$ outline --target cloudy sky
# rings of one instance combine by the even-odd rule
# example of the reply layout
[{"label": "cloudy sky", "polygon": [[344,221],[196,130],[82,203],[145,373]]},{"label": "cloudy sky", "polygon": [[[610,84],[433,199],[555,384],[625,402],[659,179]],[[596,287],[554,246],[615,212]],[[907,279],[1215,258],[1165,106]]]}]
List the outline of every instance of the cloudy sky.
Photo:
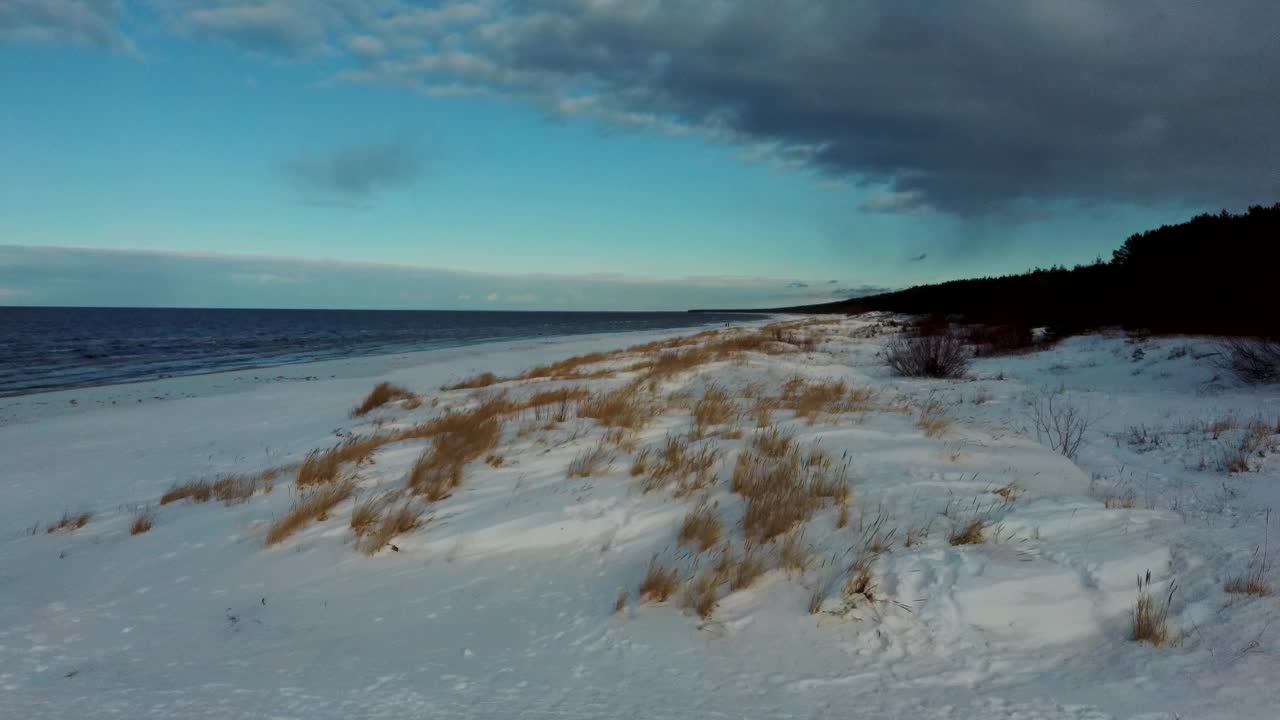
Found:
[{"label": "cloudy sky", "polygon": [[0,0],[0,304],[58,304],[632,309],[799,303],[921,282],[1105,257],[1129,234],[1194,212],[1280,200],[1280,6],[1273,0],[971,0],[967,2],[897,0]]}]

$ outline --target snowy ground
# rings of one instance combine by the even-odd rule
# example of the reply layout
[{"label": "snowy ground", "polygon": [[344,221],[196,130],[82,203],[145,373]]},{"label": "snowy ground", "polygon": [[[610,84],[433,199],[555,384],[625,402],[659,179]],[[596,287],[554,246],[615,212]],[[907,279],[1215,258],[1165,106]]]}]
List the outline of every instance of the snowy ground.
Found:
[{"label": "snowy ground", "polygon": [[[606,435],[594,420],[519,413],[505,422],[498,467],[472,462],[458,491],[426,508],[428,523],[372,557],[355,551],[349,522],[353,501],[276,546],[265,547],[266,528],[299,496],[287,475],[243,504],[176,502],[159,508],[153,530],[131,537],[130,520],[176,482],[293,463],[347,434],[410,426],[502,388],[516,399],[549,387],[619,388],[631,374],[572,381],[523,380],[477,391],[439,388],[482,370],[509,376],[539,364],[677,335],[669,332],[515,343],[289,368],[283,375],[238,373],[0,400],[0,717],[568,718],[843,717],[874,718],[1275,718],[1280,712],[1278,597],[1228,594],[1223,584],[1249,572],[1280,503],[1280,388],[1243,387],[1218,376],[1206,356],[1213,344],[1193,338],[1077,337],[1041,353],[977,360],[965,381],[906,380],[892,377],[878,355],[887,337],[873,318],[796,329],[817,348],[771,346],[668,377],[651,391],[665,411],[614,448],[607,471],[571,480],[565,470]],[[749,409],[797,375],[811,382],[842,380],[872,397],[852,410],[807,421],[775,409],[770,423],[849,467],[848,521],[828,502],[796,533],[809,569],[776,569],[780,540],[764,547],[771,569],[744,590],[718,589],[715,609],[704,619],[683,605],[683,590],[664,603],[641,603],[636,591],[654,555],[684,580],[705,574],[715,556],[675,542],[684,515],[705,497],[722,517],[724,539],[741,552],[743,501],[728,488],[736,457],[758,432]],[[636,454],[691,431],[690,407],[711,384],[727,390],[745,413],[691,443],[719,449],[711,485],[688,497],[642,490],[630,471]],[[1150,571],[1158,597],[1176,582],[1168,625],[1179,641],[1163,648],[1129,640],[1137,577]],[[1092,421],[1074,461],[1054,451],[1034,432],[1032,406],[1049,400],[1078,409]],[[404,488],[407,471],[430,440],[389,443],[357,471],[361,498]],[[418,391],[427,402],[412,410],[396,402],[357,420],[347,413],[381,379]],[[1234,474],[1223,469],[1257,418],[1271,429]],[[985,526],[983,543],[953,546],[948,534],[976,518]],[[45,532],[63,512],[93,512],[86,526],[70,532]],[[931,400],[950,425],[929,437],[917,422]],[[867,570],[875,590],[862,596],[843,591],[854,566]],[[625,367],[636,358],[615,356],[599,367]],[[620,591],[629,592],[625,611],[613,610]]]}]

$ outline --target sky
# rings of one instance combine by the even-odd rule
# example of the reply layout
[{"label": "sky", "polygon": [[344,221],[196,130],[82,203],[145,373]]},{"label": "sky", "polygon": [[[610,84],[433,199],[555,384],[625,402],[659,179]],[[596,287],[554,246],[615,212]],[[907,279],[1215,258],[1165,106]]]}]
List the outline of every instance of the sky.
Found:
[{"label": "sky", "polygon": [[1280,200],[1280,7],[1271,0],[1075,0],[928,2],[924,0],[136,0],[0,0],[0,304],[491,309],[666,309],[775,306],[821,301],[933,281],[1104,259],[1130,234],[1196,213]]}]

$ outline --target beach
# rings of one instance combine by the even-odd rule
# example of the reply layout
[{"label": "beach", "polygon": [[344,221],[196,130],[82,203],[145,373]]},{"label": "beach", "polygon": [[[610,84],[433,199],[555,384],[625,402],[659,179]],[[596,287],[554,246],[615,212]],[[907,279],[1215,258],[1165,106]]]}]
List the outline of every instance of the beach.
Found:
[{"label": "beach", "polygon": [[[1259,566],[1280,504],[1280,391],[1235,385],[1208,363],[1213,341],[1194,337],[1133,338],[1118,333],[1082,335],[1025,354],[977,358],[961,381],[892,376],[881,354],[899,327],[891,315],[810,319],[784,317],[709,330],[665,330],[503,342],[0,398],[0,484],[0,704],[15,717],[552,717],[1271,718],[1276,705],[1275,598],[1224,589]],[[442,486],[425,461],[449,434],[442,417],[464,417],[497,433]],[[351,519],[360,502],[383,497],[418,514],[412,527],[372,547]],[[298,469],[310,453],[371,436],[378,443],[332,478],[299,488]],[[1151,597],[1168,604],[1168,642],[1135,642],[1131,627],[1141,576]],[[322,515],[270,543],[282,519],[309,494],[343,482],[352,489]],[[178,486],[230,476],[255,478],[246,495],[159,502]],[[1088,420],[1075,452],[1064,453],[1040,418],[1065,404]],[[752,475],[799,467],[794,496],[753,492]],[[379,382],[409,393],[353,417],[352,412]],[[753,519],[773,501],[797,504],[795,520]],[[697,513],[715,517],[715,537],[682,533]],[[674,579],[665,597],[641,586],[657,567]],[[59,519],[83,514],[84,526],[48,531]],[[153,526],[131,535],[131,524],[149,512]],[[754,556],[760,571],[736,582]],[[559,405],[534,399],[561,392]]]}]

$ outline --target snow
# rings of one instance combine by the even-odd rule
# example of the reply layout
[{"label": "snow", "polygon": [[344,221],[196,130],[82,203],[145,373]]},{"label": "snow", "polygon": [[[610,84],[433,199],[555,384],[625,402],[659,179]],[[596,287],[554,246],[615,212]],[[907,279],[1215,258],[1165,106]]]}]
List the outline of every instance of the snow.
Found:
[{"label": "snow", "polygon": [[[600,476],[569,479],[566,466],[604,434],[593,421],[578,419],[519,437],[520,421],[508,422],[497,468],[475,461],[458,491],[430,508],[430,521],[372,558],[355,551],[347,521],[352,502],[278,546],[264,547],[265,528],[297,495],[287,477],[242,505],[172,503],[159,509],[154,530],[131,537],[129,521],[175,482],[289,463],[347,433],[403,425],[470,402],[475,391],[440,391],[442,385],[485,370],[508,376],[544,362],[680,335],[670,332],[529,341],[290,367],[275,374],[249,371],[0,400],[0,485],[0,716],[30,718],[112,717],[323,718],[384,717],[652,718],[751,717],[973,718],[1275,718],[1280,704],[1277,598],[1226,594],[1226,579],[1247,572],[1280,499],[1280,437],[1249,457],[1247,472],[1228,473],[1217,466],[1255,417],[1277,428],[1280,389],[1241,386],[1215,372],[1208,339],[1083,335],[1031,354],[976,360],[964,381],[896,379],[876,356],[886,339],[872,316],[802,329],[820,339],[817,349],[708,364],[663,383],[662,394],[701,393],[710,381],[740,397],[761,382],[774,393],[786,378],[839,379],[876,389],[877,410],[805,422],[776,411],[775,424],[851,463],[852,521],[841,529],[828,505],[803,530],[811,567],[803,573],[772,569],[747,589],[723,593],[712,615],[701,620],[678,601],[640,605],[634,593],[654,555],[687,577],[713,561],[676,544],[676,529],[696,499],[640,491],[624,449]],[[1054,452],[1036,437],[1028,405],[1047,394],[1087,411],[1092,423],[1074,460]],[[1158,597],[1176,582],[1169,622],[1182,641],[1162,649],[1128,639],[1137,577],[1150,571]],[[387,445],[358,473],[361,495],[398,487],[426,441]],[[754,430],[748,419],[745,438],[712,437],[724,450],[712,495],[728,536],[740,543],[741,501],[727,489],[734,458]],[[439,401],[413,410],[390,405],[358,420],[347,413],[374,384],[386,379]],[[892,548],[869,558],[877,602],[849,601],[839,591],[853,558],[877,532]],[[676,404],[637,435],[640,448],[690,428],[689,410]],[[940,437],[928,437],[916,425],[917,407],[931,398],[944,404],[952,424]],[[949,545],[948,532],[974,516],[988,523],[987,541],[976,545]],[[90,524],[72,533],[29,532],[69,511],[93,511]],[[806,611],[815,586],[822,591],[822,613]],[[619,388],[624,375],[577,383]],[[625,612],[613,613],[621,589],[632,595]],[[518,395],[534,380],[503,385]],[[1013,483],[1013,500],[996,493]]]}]

